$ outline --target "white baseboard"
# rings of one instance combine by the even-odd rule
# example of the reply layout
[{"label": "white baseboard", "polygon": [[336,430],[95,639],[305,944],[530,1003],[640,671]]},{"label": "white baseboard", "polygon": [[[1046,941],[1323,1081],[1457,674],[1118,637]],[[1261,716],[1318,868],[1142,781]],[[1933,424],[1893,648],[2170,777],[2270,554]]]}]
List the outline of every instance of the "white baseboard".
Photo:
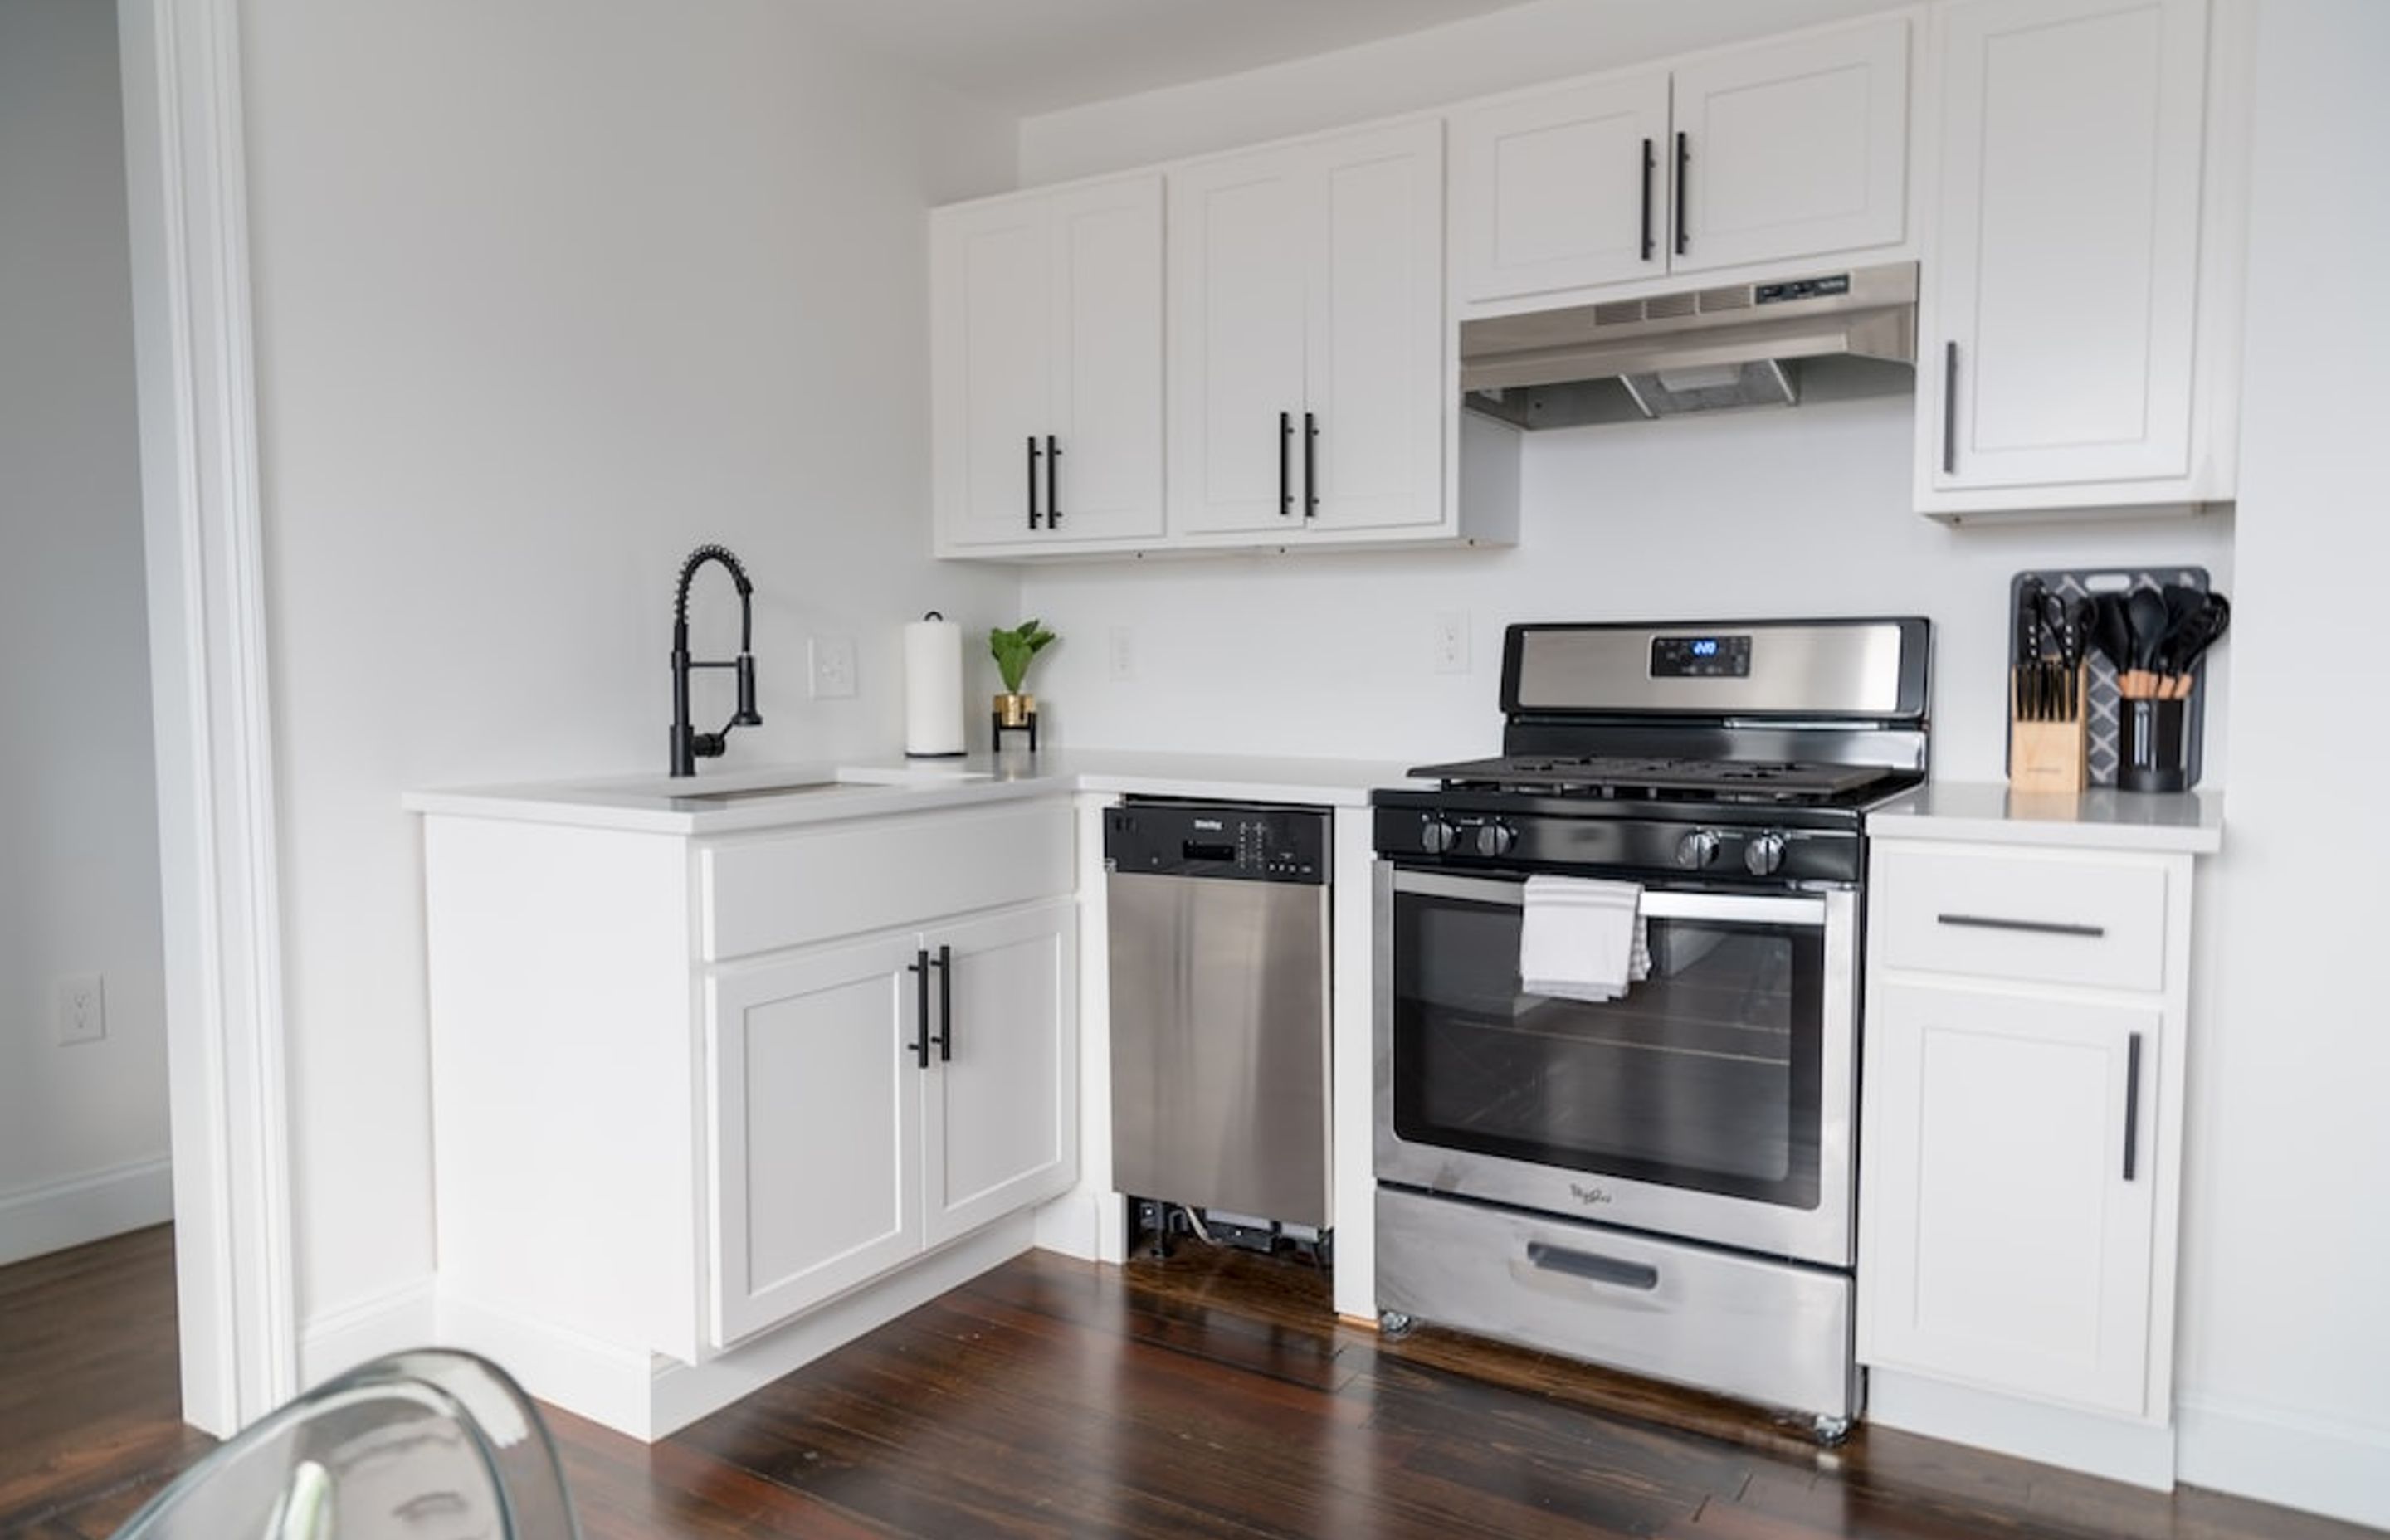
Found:
[{"label": "white baseboard", "polygon": [[299,1354],[301,1385],[313,1386],[352,1367],[387,1354],[433,1344],[437,1330],[434,1281],[427,1277],[310,1319],[302,1328]]},{"label": "white baseboard", "polygon": [[2174,1431],[2169,1427],[2122,1419],[1953,1385],[1881,1368],[1869,1370],[1867,1418],[1870,1422],[2160,1491],[2171,1490],[2176,1478]]},{"label": "white baseboard", "polygon": [[2390,1529],[2390,1429],[2363,1427],[2257,1405],[2187,1393],[2178,1400],[2179,1474],[2186,1483],[2281,1505],[2373,1528]]},{"label": "white baseboard", "polygon": [[170,1221],[173,1215],[170,1160],[162,1158],[96,1172],[0,1196],[0,1266]]},{"label": "white baseboard", "polygon": [[783,1327],[695,1366],[572,1332],[443,1290],[438,1300],[438,1341],[482,1354],[500,1365],[534,1396],[636,1439],[653,1443],[1032,1248],[1035,1233],[1032,1215],[1022,1212],[923,1258],[892,1277],[814,1309]]}]

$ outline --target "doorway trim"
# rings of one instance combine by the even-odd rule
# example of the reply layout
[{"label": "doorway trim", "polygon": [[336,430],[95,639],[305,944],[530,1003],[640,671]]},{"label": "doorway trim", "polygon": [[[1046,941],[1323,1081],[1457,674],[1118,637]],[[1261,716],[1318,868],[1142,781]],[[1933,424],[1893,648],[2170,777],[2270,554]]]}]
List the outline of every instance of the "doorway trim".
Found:
[{"label": "doorway trim", "polygon": [[298,1392],[298,1329],[291,1228],[290,1121],[285,1048],[262,507],[259,486],[238,0],[117,0],[125,128],[160,836],[182,1382],[186,1420],[222,1437],[257,1419]]}]

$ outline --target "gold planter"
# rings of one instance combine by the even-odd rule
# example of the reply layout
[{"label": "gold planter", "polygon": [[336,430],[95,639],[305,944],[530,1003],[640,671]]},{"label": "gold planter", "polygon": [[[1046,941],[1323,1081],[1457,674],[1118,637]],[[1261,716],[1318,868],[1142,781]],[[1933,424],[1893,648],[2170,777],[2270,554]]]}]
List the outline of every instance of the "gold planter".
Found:
[{"label": "gold planter", "polygon": [[993,697],[991,750],[1001,751],[1003,735],[1007,730],[1024,731],[1028,734],[1028,748],[1034,752],[1038,740],[1037,704],[1034,696],[1027,693],[999,693]]}]

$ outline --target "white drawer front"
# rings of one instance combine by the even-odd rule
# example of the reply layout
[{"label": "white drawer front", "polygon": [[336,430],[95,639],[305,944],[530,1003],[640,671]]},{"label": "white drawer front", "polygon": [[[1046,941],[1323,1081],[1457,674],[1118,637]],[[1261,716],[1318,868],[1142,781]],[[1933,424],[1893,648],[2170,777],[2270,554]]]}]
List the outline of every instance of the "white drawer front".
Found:
[{"label": "white drawer front", "polygon": [[701,959],[716,963],[828,938],[932,921],[938,918],[1071,892],[1073,881],[1073,819],[1069,805],[1059,801],[844,825],[705,847],[700,851]]},{"label": "white drawer front", "polygon": [[1925,851],[1878,845],[1870,896],[1872,933],[1881,962],[1889,968],[2150,992],[2163,989],[2168,873],[2163,865],[2055,853]]}]

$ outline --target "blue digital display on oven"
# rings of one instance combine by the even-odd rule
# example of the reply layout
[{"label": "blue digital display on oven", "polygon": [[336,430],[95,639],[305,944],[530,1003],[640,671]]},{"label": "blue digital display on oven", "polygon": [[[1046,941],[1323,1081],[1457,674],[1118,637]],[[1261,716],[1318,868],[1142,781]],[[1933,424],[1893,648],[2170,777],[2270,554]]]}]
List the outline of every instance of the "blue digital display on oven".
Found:
[{"label": "blue digital display on oven", "polygon": [[1750,675],[1754,637],[1748,634],[1738,635],[1656,636],[1651,641],[1651,676],[1659,679],[1744,678]]}]

